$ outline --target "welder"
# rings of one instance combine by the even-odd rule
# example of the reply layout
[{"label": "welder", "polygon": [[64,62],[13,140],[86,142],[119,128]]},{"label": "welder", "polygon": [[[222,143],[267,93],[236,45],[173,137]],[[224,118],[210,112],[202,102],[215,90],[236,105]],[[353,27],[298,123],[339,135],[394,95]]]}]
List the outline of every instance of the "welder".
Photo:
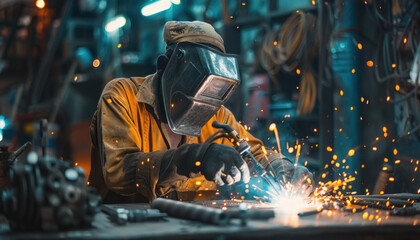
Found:
[{"label": "welder", "polygon": [[203,22],[171,21],[165,24],[162,37],[166,43],[166,52],[158,57],[156,73],[145,77],[118,78],[106,83],[91,123],[90,130],[92,139],[90,185],[95,187],[106,203],[139,202],[149,202],[158,197],[164,197],[186,201],[199,200],[210,200],[214,198],[218,186],[234,184],[241,181],[247,183],[251,178],[249,167],[228,139],[220,138],[211,143],[204,141],[218,130],[211,125],[215,121],[229,125],[238,132],[240,137],[248,140],[253,155],[264,167],[272,169],[278,181],[287,181],[308,189],[312,187],[307,178],[312,179],[312,174],[304,167],[296,166],[282,155],[269,150],[264,154],[262,141],[254,137],[242,126],[238,123],[232,113],[223,105],[232,94],[239,83],[239,71],[236,56],[226,53],[223,40],[211,25]]}]

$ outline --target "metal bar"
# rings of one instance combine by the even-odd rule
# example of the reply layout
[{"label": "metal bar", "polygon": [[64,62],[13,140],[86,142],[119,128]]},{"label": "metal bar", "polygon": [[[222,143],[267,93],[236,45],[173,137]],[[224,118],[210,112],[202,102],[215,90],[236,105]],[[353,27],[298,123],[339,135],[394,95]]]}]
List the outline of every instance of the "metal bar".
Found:
[{"label": "metal bar", "polygon": [[67,0],[66,4],[63,11],[63,17],[61,18],[59,26],[53,29],[50,34],[50,38],[46,49],[46,53],[43,58],[38,71],[34,79],[31,83],[29,104],[34,104],[38,103],[39,98],[42,94],[42,92],[46,86],[51,67],[57,50],[60,45],[62,39],[66,32],[66,25],[67,21],[71,14],[73,8],[74,0]]},{"label": "metal bar", "polygon": [[13,26],[12,26],[8,37],[6,40],[5,45],[3,49],[3,51],[1,55],[1,59],[3,59],[3,60],[7,58],[9,48],[12,43],[13,38],[14,39],[16,31],[17,31],[19,23],[18,22],[19,19],[23,11],[24,7],[24,5],[20,3],[15,17],[13,21]]},{"label": "metal bar", "polygon": [[153,200],[151,204],[151,208],[157,209],[168,214],[168,215],[172,217],[185,219],[203,222],[218,225],[226,225],[229,221],[229,217],[225,212],[220,209],[210,208],[212,207],[206,207],[189,203],[182,202],[168,199],[158,198]]}]

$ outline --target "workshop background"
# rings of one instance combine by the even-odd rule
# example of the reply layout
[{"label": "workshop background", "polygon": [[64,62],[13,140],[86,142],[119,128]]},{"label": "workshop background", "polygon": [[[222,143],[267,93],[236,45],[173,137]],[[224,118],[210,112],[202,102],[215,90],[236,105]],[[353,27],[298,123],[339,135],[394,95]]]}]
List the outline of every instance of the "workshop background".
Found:
[{"label": "workshop background", "polygon": [[[8,146],[12,152],[29,140],[37,151],[41,152],[40,119],[48,120],[47,154],[82,167],[88,175],[90,168],[90,146],[89,125],[104,85],[112,79],[119,77],[144,76],[155,72],[156,59],[165,49],[162,34],[164,23],[170,20],[204,21],[212,24],[224,39],[227,52],[238,54],[242,84],[227,105],[246,128],[265,142],[266,146],[279,150],[278,141],[283,154],[314,172],[316,183],[354,176],[354,180],[345,192],[381,194],[400,192],[420,193],[420,181],[418,168],[420,153],[419,58],[419,0],[370,0],[366,1],[314,0],[291,1],[287,0],[246,0],[238,1],[216,0],[167,0],[151,1],[129,0],[122,1],[110,0],[1,0],[0,5],[0,145]],[[279,140],[269,128],[272,123],[276,124]]]}]

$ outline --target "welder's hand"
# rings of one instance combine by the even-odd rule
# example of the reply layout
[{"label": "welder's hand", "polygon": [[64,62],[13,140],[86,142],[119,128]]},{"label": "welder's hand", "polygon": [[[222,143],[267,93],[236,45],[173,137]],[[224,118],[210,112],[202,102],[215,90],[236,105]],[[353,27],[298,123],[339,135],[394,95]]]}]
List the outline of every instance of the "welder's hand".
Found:
[{"label": "welder's hand", "polygon": [[295,166],[287,159],[277,159],[272,162],[268,168],[268,170],[272,170],[276,176],[276,180],[281,184],[286,184],[290,182],[292,186],[301,191],[303,195],[308,195],[312,192],[313,188],[313,182],[314,184],[313,176],[306,167],[300,166]]},{"label": "welder's hand", "polygon": [[248,184],[250,177],[250,172],[247,164],[242,158],[238,152],[232,147],[227,145],[219,144],[212,144],[205,153],[202,159],[202,167],[201,171],[208,181],[209,180],[214,181],[216,184],[221,186],[225,184],[231,185],[241,180]]},{"label": "welder's hand", "polygon": [[314,183],[313,176],[306,167],[300,166],[296,166],[294,170],[294,172],[291,179],[291,183],[292,185],[300,188],[302,193],[306,196],[307,196],[312,192]]},{"label": "welder's hand", "polygon": [[219,185],[229,184],[230,185],[242,180],[246,183],[250,181],[250,172],[247,164],[233,147],[227,145],[212,143],[208,144],[185,144],[175,149],[171,149],[166,151],[162,151],[162,157],[159,177],[160,181],[170,181],[178,174],[188,177],[191,177],[191,173],[201,173],[207,180],[212,181]]}]

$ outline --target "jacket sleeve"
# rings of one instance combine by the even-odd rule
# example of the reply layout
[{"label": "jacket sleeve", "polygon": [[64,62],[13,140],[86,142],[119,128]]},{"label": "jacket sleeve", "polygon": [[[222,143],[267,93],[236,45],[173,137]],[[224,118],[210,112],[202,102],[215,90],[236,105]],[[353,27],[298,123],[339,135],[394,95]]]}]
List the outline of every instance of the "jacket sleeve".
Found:
[{"label": "jacket sleeve", "polygon": [[218,114],[217,118],[221,120],[222,122],[231,126],[235,130],[239,133],[240,138],[245,138],[248,142],[251,147],[251,151],[256,159],[265,167],[275,160],[280,159],[288,159],[284,157],[281,153],[275,153],[273,150],[264,148],[263,142],[255,137],[246,130],[241,124],[237,122],[233,114],[226,108],[222,106]]},{"label": "jacket sleeve", "polygon": [[98,105],[96,126],[97,132],[97,141],[104,181],[108,189],[118,194],[125,196],[130,196],[139,193],[145,197],[150,201],[157,197],[155,190],[159,177],[159,172],[163,158],[170,158],[174,152],[173,150],[157,151],[146,153],[141,151],[141,145],[142,137],[138,128],[134,123],[129,105],[128,100],[119,96],[125,96],[112,91],[103,94]]}]

